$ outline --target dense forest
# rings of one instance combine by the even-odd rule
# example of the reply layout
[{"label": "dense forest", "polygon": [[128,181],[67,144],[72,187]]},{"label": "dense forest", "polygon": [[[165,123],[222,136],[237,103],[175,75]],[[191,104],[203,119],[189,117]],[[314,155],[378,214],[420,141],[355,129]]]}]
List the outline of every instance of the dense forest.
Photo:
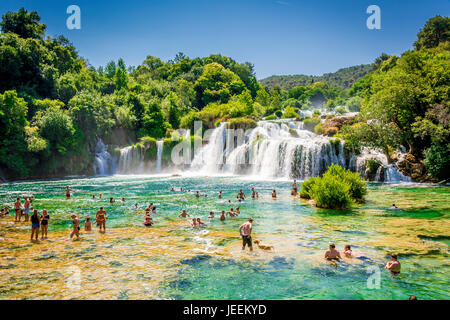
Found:
[{"label": "dense forest", "polygon": [[11,179],[87,174],[92,174],[93,152],[97,139],[102,138],[106,143],[125,146],[140,140],[151,144],[160,139],[169,143],[175,129],[192,127],[195,120],[202,121],[204,128],[212,128],[222,121],[231,121],[234,126],[253,127],[259,119],[295,118],[306,121],[302,111],[309,110],[317,118],[325,110],[341,113],[348,111],[362,111],[355,124],[346,126],[337,134],[349,141],[348,145],[355,150],[364,146],[381,148],[389,153],[403,145],[407,146],[417,162],[424,161],[427,171],[435,177],[448,178],[449,140],[449,18],[436,17],[429,20],[419,35],[414,50],[406,52],[401,57],[382,55],[371,65],[353,67],[334,74],[325,75],[320,80],[286,89],[257,82],[252,63],[241,63],[216,53],[207,57],[190,58],[180,52],[171,60],[165,61],[150,55],[138,66],[129,66],[121,59],[109,62],[105,67],[95,68],[82,58],[70,41],[62,36],[45,37],[46,28],[37,12],[29,12],[23,8],[16,12],[9,12],[2,16],[0,42],[0,177]]},{"label": "dense forest", "polygon": [[288,90],[298,86],[307,86],[317,82],[326,82],[331,86],[343,89],[349,89],[357,81],[374,69],[374,64],[364,64],[362,65],[354,66],[340,69],[333,73],[326,73],[321,76],[299,75],[285,75],[273,76],[260,80],[261,85],[274,86],[278,86],[283,90]]}]

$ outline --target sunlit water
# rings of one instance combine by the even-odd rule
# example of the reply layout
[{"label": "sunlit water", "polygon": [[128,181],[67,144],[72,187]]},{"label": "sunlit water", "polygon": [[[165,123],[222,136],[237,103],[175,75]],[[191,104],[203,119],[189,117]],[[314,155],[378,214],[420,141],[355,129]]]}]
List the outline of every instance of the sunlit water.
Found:
[{"label": "sunlit water", "polygon": [[[50,215],[49,239],[34,243],[29,240],[31,226],[27,223],[13,223],[13,209],[9,217],[0,219],[0,299],[408,299],[412,294],[424,299],[449,299],[449,202],[450,188],[412,184],[392,185],[371,184],[366,203],[345,211],[322,210],[311,206],[307,202],[290,196],[290,182],[249,180],[233,177],[199,178],[127,176],[105,178],[26,182],[0,185],[0,203],[11,207],[16,196],[35,195],[33,206],[40,210],[47,209]],[[105,234],[100,234],[95,227],[92,233],[81,232],[81,241],[67,241],[71,226],[70,213],[79,214],[83,227],[86,216],[94,217],[100,205],[105,208],[109,217]],[[242,252],[238,227],[250,217],[255,220],[253,238],[275,247],[274,253],[257,249],[252,253]],[[323,254],[331,241],[342,251],[345,244],[351,244],[358,257],[334,265],[324,261]],[[241,187],[249,197],[252,186],[260,193],[260,199],[241,202],[241,216],[221,222],[217,213],[237,206],[235,195]],[[143,213],[133,208],[137,202],[142,210],[151,201],[158,207],[154,227],[148,229],[142,225]],[[389,252],[397,252],[402,265],[402,275],[392,276],[384,268]],[[206,222],[207,228],[191,229],[188,219],[177,218],[182,209]],[[72,199],[66,201],[64,188],[68,184],[74,190]],[[280,197],[273,201],[269,195],[275,187]],[[216,212],[216,218],[210,222],[207,218],[210,211]],[[376,289],[376,275],[379,267],[380,289]],[[102,200],[92,200],[92,195],[104,194]],[[218,190],[223,190],[224,199],[217,199]],[[391,203],[395,203],[402,209],[390,210]],[[199,200],[194,197],[196,189],[203,195]],[[180,188],[191,189],[192,193],[180,192]],[[111,196],[116,199],[115,205],[108,202]],[[118,201],[122,197],[126,198],[125,204]],[[177,192],[169,191],[172,186]]]}]

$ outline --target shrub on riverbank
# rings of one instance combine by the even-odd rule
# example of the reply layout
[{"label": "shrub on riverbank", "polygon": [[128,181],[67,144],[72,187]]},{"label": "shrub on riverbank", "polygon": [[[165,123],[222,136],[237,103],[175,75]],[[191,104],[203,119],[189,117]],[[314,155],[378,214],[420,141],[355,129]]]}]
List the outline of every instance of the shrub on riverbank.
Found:
[{"label": "shrub on riverbank", "polygon": [[348,207],[352,201],[362,202],[367,192],[366,183],[358,174],[342,168],[341,166],[334,164],[320,177],[311,178],[307,180],[302,184],[300,192],[300,197],[306,199],[313,199],[315,202],[317,207],[326,208],[340,209]]}]

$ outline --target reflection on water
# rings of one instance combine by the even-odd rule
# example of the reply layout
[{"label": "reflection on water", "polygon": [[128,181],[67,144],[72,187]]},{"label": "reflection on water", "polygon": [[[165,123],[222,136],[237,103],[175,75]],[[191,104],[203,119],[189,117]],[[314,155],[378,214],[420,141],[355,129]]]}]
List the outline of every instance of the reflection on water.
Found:
[{"label": "reflection on water", "polygon": [[[30,225],[14,222],[12,217],[0,218],[0,299],[407,299],[411,294],[423,299],[448,299],[450,226],[448,217],[450,188],[418,185],[371,185],[366,203],[345,211],[320,210],[290,196],[290,183],[279,181],[250,181],[231,177],[201,178],[118,176],[103,178],[21,183],[0,185],[0,203],[11,206],[16,196],[35,195],[34,208],[47,209],[50,215],[49,240],[29,242]],[[80,241],[67,241],[71,226],[70,214],[78,213],[83,227],[86,216],[93,218],[101,205],[109,215],[106,234],[82,232]],[[257,249],[252,253],[242,251],[237,229],[249,217],[255,218],[253,238],[275,247],[274,253]],[[350,243],[358,257],[333,264],[323,262],[323,253],[331,241],[341,250]],[[391,251],[399,253],[403,274],[394,278],[383,269]],[[143,213],[134,209],[135,202],[142,209],[152,201],[157,208],[154,228],[144,228]],[[381,273],[381,289],[367,288],[368,269],[379,266]],[[192,230],[189,219],[177,218],[182,209],[206,222],[206,228]],[[237,203],[234,196],[241,187],[248,194],[253,186],[262,198]],[[222,222],[218,221],[218,212],[237,206],[241,207],[241,216]],[[73,198],[66,201],[64,189],[69,184],[74,191]],[[272,201],[270,193],[273,188],[277,189],[280,198]],[[210,211],[216,212],[216,218],[210,221],[207,217]],[[218,190],[223,190],[224,199],[217,199]],[[399,206],[400,210],[390,210],[392,202]],[[191,193],[178,191],[180,187],[191,189]],[[196,189],[203,196],[199,199],[194,198]],[[100,193],[104,196],[102,200],[91,198]],[[117,201],[111,205],[109,197],[114,197]],[[177,192],[168,192],[172,186]],[[118,200],[126,197],[125,204]]]}]

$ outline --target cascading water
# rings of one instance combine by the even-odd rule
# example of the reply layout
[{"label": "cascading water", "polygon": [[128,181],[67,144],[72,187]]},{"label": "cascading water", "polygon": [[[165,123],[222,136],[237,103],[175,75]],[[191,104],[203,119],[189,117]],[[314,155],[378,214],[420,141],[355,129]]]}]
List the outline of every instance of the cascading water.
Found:
[{"label": "cascading water", "polygon": [[164,143],[162,140],[156,142],[157,147],[157,151],[156,168],[156,172],[159,173],[161,172],[162,160],[162,156]]},{"label": "cascading water", "polygon": [[317,135],[302,128],[302,123],[293,121],[280,123],[261,121],[257,127],[244,133],[237,130],[226,130],[226,124],[221,124],[212,134],[208,144],[197,153],[192,164],[192,168],[205,174],[229,173],[236,174],[245,174],[268,178],[305,178],[319,175],[325,171],[328,166],[335,163],[346,167],[343,145],[339,142],[333,142],[330,138]]},{"label": "cascading water", "polygon": [[142,149],[135,146],[130,146],[120,150],[119,168],[118,171],[119,174],[135,174],[144,173],[144,154]]},{"label": "cascading water", "polygon": [[97,142],[94,152],[95,153],[94,164],[94,174],[101,176],[107,175],[114,174],[116,168],[116,164],[114,159],[111,155],[106,149],[105,145],[100,138]]}]

